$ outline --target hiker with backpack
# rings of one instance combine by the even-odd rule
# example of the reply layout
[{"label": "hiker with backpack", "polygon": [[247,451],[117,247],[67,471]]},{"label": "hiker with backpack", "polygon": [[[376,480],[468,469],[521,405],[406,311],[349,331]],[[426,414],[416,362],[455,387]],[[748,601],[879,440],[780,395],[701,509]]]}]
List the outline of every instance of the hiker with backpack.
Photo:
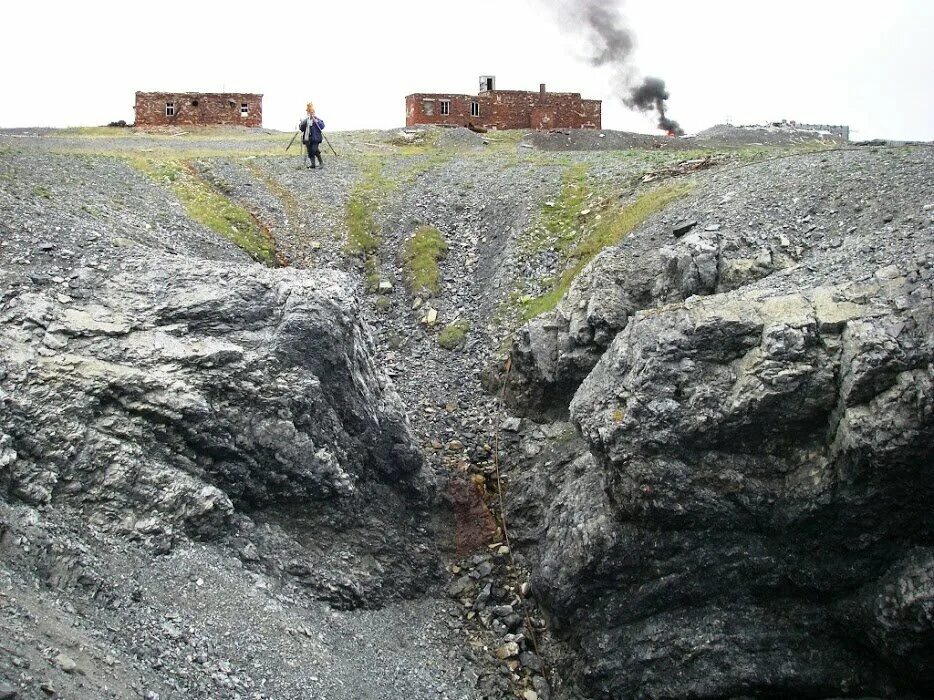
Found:
[{"label": "hiker with backpack", "polygon": [[307,116],[299,124],[299,131],[302,132],[302,144],[306,145],[311,169],[316,169],[315,159],[317,161],[323,169],[323,161],[320,152],[320,145],[323,140],[323,136],[322,131],[325,127],[323,120],[316,116],[313,103],[309,102],[306,106],[306,110]]}]

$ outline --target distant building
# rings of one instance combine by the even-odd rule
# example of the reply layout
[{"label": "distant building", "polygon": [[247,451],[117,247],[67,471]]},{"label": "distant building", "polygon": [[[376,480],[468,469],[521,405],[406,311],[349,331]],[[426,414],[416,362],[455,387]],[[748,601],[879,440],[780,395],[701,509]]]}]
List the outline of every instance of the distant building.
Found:
[{"label": "distant building", "polygon": [[262,125],[262,95],[249,93],[196,93],[136,92],[135,107],[135,126],[154,126],[177,125],[193,126],[210,125],[235,125],[258,127]]},{"label": "distant building", "polygon": [[800,130],[824,132],[836,138],[849,141],[849,135],[850,129],[848,125],[809,124],[800,123],[795,121],[783,120],[779,122],[772,122],[770,126],[779,127],[789,127]]},{"label": "distant building", "polygon": [[602,101],[582,99],[581,93],[551,93],[546,91],[545,84],[541,84],[539,91],[496,90],[494,76],[481,76],[478,95],[438,94],[417,93],[406,96],[406,126],[429,125],[465,126],[470,123],[490,129],[525,129],[582,128],[601,129]]},{"label": "distant building", "polygon": [[817,131],[829,133],[831,135],[846,141],[849,141],[850,135],[850,128],[846,125],[803,124],[798,123],[797,128]]}]

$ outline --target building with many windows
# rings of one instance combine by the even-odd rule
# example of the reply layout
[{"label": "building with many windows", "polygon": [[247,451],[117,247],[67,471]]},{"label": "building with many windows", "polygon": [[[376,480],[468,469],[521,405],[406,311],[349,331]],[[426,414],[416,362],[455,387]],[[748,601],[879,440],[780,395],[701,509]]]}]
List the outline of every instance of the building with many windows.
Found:
[{"label": "building with many windows", "polygon": [[155,126],[178,125],[194,126],[203,125],[236,125],[258,127],[262,125],[262,95],[249,93],[196,93],[136,92],[135,107],[135,126]]},{"label": "building with many windows", "polygon": [[478,95],[440,94],[417,93],[406,96],[406,125],[410,127],[429,124],[453,126],[479,126],[490,129],[508,129],[601,128],[602,101],[583,99],[579,93],[548,93],[543,83],[538,91],[497,90],[494,76],[481,76]]}]

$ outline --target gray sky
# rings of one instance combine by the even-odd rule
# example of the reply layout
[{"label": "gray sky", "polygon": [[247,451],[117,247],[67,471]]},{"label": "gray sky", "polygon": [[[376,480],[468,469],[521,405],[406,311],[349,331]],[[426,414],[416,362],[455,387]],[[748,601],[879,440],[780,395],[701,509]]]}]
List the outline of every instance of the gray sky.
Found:
[{"label": "gray sky", "polygon": [[[414,92],[476,92],[479,74],[496,75],[499,88],[536,90],[543,81],[549,90],[582,92],[585,98],[603,99],[604,127],[653,132],[652,117],[628,111],[613,93],[608,70],[589,66],[585,41],[560,23],[542,0],[410,0],[403,2],[267,0],[242,7],[230,2],[164,0],[144,4],[106,0],[6,0],[0,30],[0,87],[4,96],[0,127],[96,125],[119,119],[131,121],[135,90],[264,92],[264,126],[290,131],[311,99],[331,130],[396,127],[404,123],[404,95]],[[729,118],[734,123],[758,123],[777,119],[851,124],[854,139],[877,138],[934,140],[934,0],[783,0],[777,3],[754,0],[627,0],[625,10],[638,44],[634,62],[643,73],[665,78],[671,92],[670,113],[690,134]]]}]

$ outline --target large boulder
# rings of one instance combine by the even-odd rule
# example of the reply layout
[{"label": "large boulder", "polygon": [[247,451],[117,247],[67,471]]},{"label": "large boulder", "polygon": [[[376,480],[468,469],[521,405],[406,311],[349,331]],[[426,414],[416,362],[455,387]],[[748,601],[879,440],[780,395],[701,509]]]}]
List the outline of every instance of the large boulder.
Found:
[{"label": "large boulder", "polygon": [[573,469],[546,515],[541,557],[533,582],[537,593],[582,653],[582,681],[599,697],[724,697],[768,692],[797,696],[934,691],[934,526],[929,505],[934,495],[934,305],[930,283],[885,271],[871,282],[780,294],[767,290],[741,290],[637,313],[580,387],[570,408],[597,461]]}]

